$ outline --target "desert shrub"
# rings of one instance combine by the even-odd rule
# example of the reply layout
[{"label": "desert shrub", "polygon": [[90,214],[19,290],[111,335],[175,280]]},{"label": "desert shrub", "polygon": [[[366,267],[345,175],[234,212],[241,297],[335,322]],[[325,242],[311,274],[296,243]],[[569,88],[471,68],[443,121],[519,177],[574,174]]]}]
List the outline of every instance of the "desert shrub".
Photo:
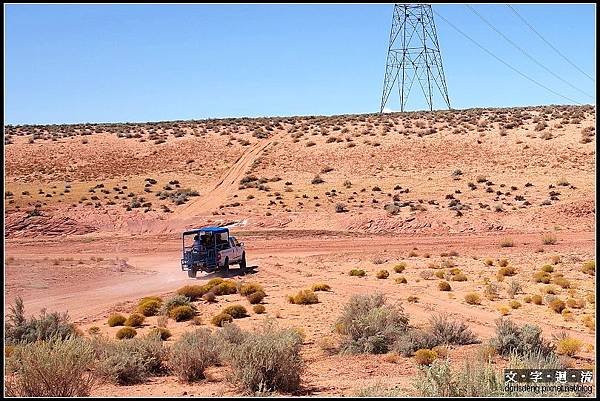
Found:
[{"label": "desert shrub", "polygon": [[570,288],[571,284],[570,281],[563,277],[557,277],[552,280],[552,282],[557,285],[564,289]]},{"label": "desert shrub", "polygon": [[407,297],[407,301],[410,303],[417,303],[419,299],[417,296],[416,296],[410,295],[412,296]]},{"label": "desert shrub", "polygon": [[250,294],[246,297],[250,304],[257,304],[261,302],[264,298],[266,295],[264,291],[260,290]]},{"label": "desert shrub", "polygon": [[139,305],[145,302],[150,301],[156,301],[162,304],[163,301],[161,297],[157,296],[149,296],[141,298],[137,305]]},{"label": "desert shrub", "polygon": [[352,269],[349,273],[350,276],[353,276],[362,277],[366,275],[366,273],[364,270],[360,269]]},{"label": "desert shrub", "polygon": [[414,353],[414,357],[415,361],[418,365],[429,365],[438,357],[437,352],[434,351],[429,349],[419,349]]},{"label": "desert shrub", "polygon": [[170,311],[176,307],[183,306],[189,306],[194,307],[191,303],[189,298],[183,295],[176,295],[167,299],[163,304],[160,311],[161,315],[168,315]]},{"label": "desert shrub", "polygon": [[88,396],[96,381],[91,371],[94,363],[94,351],[89,342],[80,338],[71,337],[63,339],[58,338],[48,341],[39,341],[28,343],[22,343],[14,348],[10,355],[6,355],[6,372],[11,374],[5,374],[5,395],[9,397],[79,397]]},{"label": "desert shrub", "polygon": [[198,329],[193,332],[184,333],[173,345],[170,352],[168,363],[171,369],[180,380],[188,383],[200,380],[204,378],[204,373],[207,367],[216,365],[219,361],[218,344],[210,330],[206,329]]},{"label": "desert shrub", "polygon": [[141,303],[139,304],[137,309],[138,313],[142,314],[142,315],[147,317],[156,315],[159,311],[161,306],[161,302],[154,300],[148,300]]},{"label": "desert shrub", "polygon": [[453,281],[457,281],[461,282],[463,281],[467,281],[467,276],[463,273],[459,273],[457,274],[452,276],[451,280]]},{"label": "desert shrub", "polygon": [[595,262],[594,260],[590,260],[583,263],[581,271],[587,274],[595,276]]},{"label": "desert shrub", "polygon": [[589,329],[593,331],[595,330],[595,319],[590,315],[584,315],[581,320],[584,325]]},{"label": "desert shrub", "polygon": [[127,319],[123,315],[116,313],[117,314],[113,314],[109,317],[107,322],[109,327],[121,326],[124,325],[124,324]]},{"label": "desert shrub", "polygon": [[451,287],[449,283],[445,281],[442,281],[438,283],[438,289],[441,291],[451,291]]},{"label": "desert shrub", "polygon": [[568,298],[566,302],[566,306],[573,309],[580,309],[584,308],[585,304],[585,302],[583,299],[579,298],[575,299],[576,298]]},{"label": "desert shrub", "polygon": [[497,307],[498,312],[503,316],[505,316],[510,314],[510,308],[506,306],[502,305]]},{"label": "desert shrub", "polygon": [[544,272],[540,271],[541,272],[536,272],[533,277],[535,282],[547,284],[550,283],[551,279],[551,277],[549,273]]},{"label": "desert shrub", "polygon": [[193,318],[195,314],[195,310],[190,306],[184,305],[173,308],[169,313],[169,317],[173,319],[178,322],[187,321]]},{"label": "desert shrub", "polygon": [[145,319],[144,315],[137,313],[132,313],[126,320],[124,323],[125,326],[134,327],[140,327],[143,323]]},{"label": "desert shrub", "polygon": [[241,344],[234,346],[229,355],[229,360],[233,373],[234,380],[241,384],[245,390],[253,392],[268,392],[272,391],[289,392],[297,390],[300,385],[300,380],[304,367],[300,354],[302,339],[298,332],[292,328],[280,329],[271,322],[266,322],[257,332],[247,334],[245,339]]},{"label": "desert shrub", "polygon": [[440,279],[443,279],[445,277],[446,273],[444,270],[438,270],[434,272],[434,276]]},{"label": "desert shrub", "polygon": [[253,310],[256,314],[260,314],[265,313],[266,308],[264,307],[266,306],[258,304],[253,306]]},{"label": "desert shrub", "polygon": [[231,315],[224,313],[220,313],[216,315],[211,319],[211,323],[216,326],[221,327],[225,324],[233,321],[233,317]]},{"label": "desert shrub", "polygon": [[514,298],[515,295],[522,292],[522,287],[519,281],[514,279],[513,280],[512,279],[508,285],[508,287],[507,292],[510,298]]},{"label": "desert shrub", "polygon": [[235,281],[231,280],[225,280],[211,289],[211,292],[218,296],[221,295],[228,295],[237,293],[237,285]]},{"label": "desert shrub", "polygon": [[222,313],[230,315],[232,318],[237,319],[247,317],[248,315],[246,308],[243,306],[238,304],[234,304],[227,307],[222,310]]},{"label": "desert shrub", "polygon": [[499,277],[509,276],[513,276],[517,274],[515,267],[511,266],[506,266],[499,269],[498,274]]},{"label": "desert shrub", "polygon": [[542,266],[541,270],[544,272],[548,273],[552,273],[554,271],[554,267],[551,265],[547,264],[543,266]]},{"label": "desert shrub", "polygon": [[450,320],[445,314],[438,314],[432,316],[429,320],[429,327],[427,331],[432,337],[436,345],[444,344],[445,345],[464,345],[478,343],[477,337],[475,335],[464,322],[456,320]]},{"label": "desert shrub", "polygon": [[583,346],[583,342],[578,339],[567,337],[566,338],[560,339],[557,344],[557,353],[560,355],[566,355],[572,357],[576,355],[576,354],[580,352]]},{"label": "desert shrub", "polygon": [[202,296],[202,300],[209,303],[217,302],[216,295],[212,292],[208,292]]},{"label": "desert shrub", "polygon": [[343,352],[358,353],[386,353],[398,339],[408,329],[408,318],[399,305],[387,305],[383,294],[376,294],[372,295],[353,295],[344,307],[342,314],[337,320],[336,327],[339,333],[345,337],[339,347]]},{"label": "desert shrub", "polygon": [[161,327],[156,327],[158,328],[153,328],[148,334],[148,336],[153,336],[159,338],[163,341],[165,341],[169,338],[172,337],[172,333],[167,328]]},{"label": "desert shrub", "polygon": [[136,336],[137,335],[137,331],[132,327],[124,327],[120,329],[116,333],[115,337],[118,339],[130,339]]},{"label": "desert shrub", "polygon": [[528,295],[526,295],[523,299],[524,302],[527,303],[531,303],[532,301],[532,296]]},{"label": "desert shrub", "polygon": [[481,303],[481,297],[476,293],[473,292],[466,294],[464,298],[467,303],[467,304],[474,305],[480,305]]},{"label": "desert shrub", "polygon": [[180,288],[175,292],[179,295],[187,297],[190,301],[194,301],[201,298],[205,294],[210,291],[211,287],[207,285],[187,285]]},{"label": "desert shrub", "polygon": [[499,242],[500,247],[513,247],[514,245],[514,241],[510,238],[506,237],[508,238],[504,238]]},{"label": "desert shrub", "polygon": [[408,254],[408,257],[414,257],[418,256],[418,254],[415,250],[411,250]]},{"label": "desert shrub", "polygon": [[561,313],[566,306],[564,301],[561,300],[557,298],[557,299],[552,300],[548,305],[550,309],[551,309],[557,313]]},{"label": "desert shrub", "polygon": [[402,273],[406,268],[406,264],[405,262],[401,262],[397,264],[393,268],[396,273]]},{"label": "desert shrub", "polygon": [[[167,350],[163,347],[162,343],[157,336],[150,336],[142,338],[135,338],[125,341],[114,342],[103,338],[96,338],[93,343],[98,361],[96,368],[96,373],[102,378],[112,383],[122,385],[129,385],[143,382],[150,374],[160,374],[166,372],[165,362],[167,357]],[[122,329],[131,329],[126,327]]]},{"label": "desert shrub", "polygon": [[322,283],[317,283],[312,285],[311,289],[316,292],[317,291],[330,291],[331,289],[331,288],[328,284]]},{"label": "desert shrub", "polygon": [[542,243],[545,245],[551,245],[556,244],[557,240],[557,238],[555,235],[548,233],[549,234],[544,234],[542,238]]},{"label": "desert shrub", "polygon": [[405,284],[407,283],[407,279],[403,276],[402,276],[395,278],[395,282],[398,284]]},{"label": "desert shrub", "polygon": [[484,260],[484,264],[487,266],[492,266],[494,262],[493,261],[493,260],[488,258]]},{"label": "desert shrub", "polygon": [[516,300],[513,300],[509,302],[509,306],[513,309],[517,309],[521,307],[521,303]]},{"label": "desert shrub", "polygon": [[262,286],[256,283],[245,283],[240,286],[239,291],[240,295],[245,296],[247,296],[251,294],[259,291],[263,291],[264,293],[264,290]]},{"label": "desert shrub", "polygon": [[494,300],[498,298],[499,294],[499,285],[494,283],[489,282],[486,286],[484,290],[484,295],[486,298],[490,300]]},{"label": "desert shrub", "polygon": [[224,279],[219,277],[216,277],[211,279],[205,284],[209,289],[225,281]]},{"label": "desert shrub", "polygon": [[537,305],[542,305],[542,300],[543,302],[542,296],[538,294],[536,294],[531,297],[533,303]]},{"label": "desert shrub", "polygon": [[14,344],[22,342],[28,343],[41,340],[60,339],[65,339],[69,337],[78,335],[77,329],[71,322],[67,313],[60,313],[56,312],[48,313],[43,309],[38,317],[31,317],[27,318],[24,313],[24,306],[23,301],[20,297],[16,297],[14,305],[9,306],[9,310],[5,320],[5,340],[7,344]]},{"label": "desert shrub", "polygon": [[96,335],[100,333],[100,328],[97,326],[92,326],[87,330],[88,334],[92,335]]},{"label": "desert shrub", "polygon": [[387,279],[389,276],[389,272],[386,270],[381,270],[376,273],[376,277],[379,279]]},{"label": "desert shrub", "polygon": [[316,294],[311,290],[300,290],[297,294],[288,296],[288,301],[293,304],[300,304],[304,305],[309,304],[315,304],[319,302]]},{"label": "desert shrub", "polygon": [[553,348],[543,339],[541,330],[538,326],[526,324],[521,327],[509,319],[500,319],[496,321],[496,335],[490,340],[490,344],[495,348],[499,355],[506,356],[512,353],[519,355],[525,355],[532,352],[537,352],[546,355],[553,352]]},{"label": "desert shrub", "polygon": [[509,262],[507,259],[503,258],[498,261],[498,265],[501,267],[505,267],[508,266]]}]

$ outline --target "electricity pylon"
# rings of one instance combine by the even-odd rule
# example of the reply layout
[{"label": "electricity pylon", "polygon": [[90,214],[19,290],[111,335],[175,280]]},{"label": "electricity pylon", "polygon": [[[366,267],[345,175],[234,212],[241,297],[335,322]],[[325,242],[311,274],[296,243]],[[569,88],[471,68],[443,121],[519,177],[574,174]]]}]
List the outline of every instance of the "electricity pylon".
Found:
[{"label": "electricity pylon", "polygon": [[442,64],[442,60],[431,5],[425,4],[395,4],[387,58],[380,112],[382,112],[397,81],[400,98],[400,110],[404,111],[409,94],[415,81],[418,81],[430,111],[434,106],[434,93],[437,89],[446,105],[450,109],[450,102]]}]

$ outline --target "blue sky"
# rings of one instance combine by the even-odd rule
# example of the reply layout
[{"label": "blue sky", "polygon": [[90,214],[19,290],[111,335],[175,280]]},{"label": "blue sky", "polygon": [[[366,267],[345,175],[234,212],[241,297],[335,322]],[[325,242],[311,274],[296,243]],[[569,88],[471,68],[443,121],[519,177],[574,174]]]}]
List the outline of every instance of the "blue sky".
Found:
[{"label": "blue sky", "polygon": [[[353,114],[379,111],[393,4],[291,5],[5,5],[5,122],[9,124],[148,121],[236,117]],[[478,48],[436,16],[436,23],[452,108],[495,107],[570,103],[526,80]],[[552,76],[520,53],[487,26],[464,5],[433,5],[433,9],[498,56],[555,91],[581,103],[595,104],[595,84],[565,61],[535,35],[504,5],[472,5],[475,9],[505,34],[556,74],[594,97],[589,98]],[[514,8],[549,41],[589,75],[595,77],[595,5],[518,5]],[[414,90],[407,105],[409,109],[423,108]],[[398,94],[394,91],[388,108],[399,110]]]}]

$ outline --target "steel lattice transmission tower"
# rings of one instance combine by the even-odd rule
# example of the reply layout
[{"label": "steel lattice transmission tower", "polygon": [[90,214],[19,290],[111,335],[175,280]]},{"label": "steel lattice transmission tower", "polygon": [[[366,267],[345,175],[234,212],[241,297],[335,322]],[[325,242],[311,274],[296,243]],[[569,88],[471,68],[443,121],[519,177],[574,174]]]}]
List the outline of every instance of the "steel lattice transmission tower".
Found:
[{"label": "steel lattice transmission tower", "polygon": [[400,97],[400,110],[404,111],[409,94],[416,79],[421,88],[430,110],[434,108],[433,95],[437,88],[449,110],[450,102],[442,64],[442,60],[431,5],[427,4],[395,4],[387,57],[380,113],[383,110],[397,81]]}]

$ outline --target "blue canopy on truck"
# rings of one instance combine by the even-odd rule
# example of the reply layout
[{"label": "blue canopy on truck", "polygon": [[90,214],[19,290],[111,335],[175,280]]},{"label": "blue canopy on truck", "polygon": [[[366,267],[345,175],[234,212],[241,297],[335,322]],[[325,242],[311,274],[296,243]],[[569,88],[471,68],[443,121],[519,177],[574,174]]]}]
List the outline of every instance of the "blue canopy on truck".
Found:
[{"label": "blue canopy on truck", "polygon": [[214,234],[227,233],[229,232],[228,228],[222,227],[210,226],[206,226],[208,227],[204,227],[196,229],[186,231],[182,234],[185,236],[186,235],[202,233],[212,233]]}]

